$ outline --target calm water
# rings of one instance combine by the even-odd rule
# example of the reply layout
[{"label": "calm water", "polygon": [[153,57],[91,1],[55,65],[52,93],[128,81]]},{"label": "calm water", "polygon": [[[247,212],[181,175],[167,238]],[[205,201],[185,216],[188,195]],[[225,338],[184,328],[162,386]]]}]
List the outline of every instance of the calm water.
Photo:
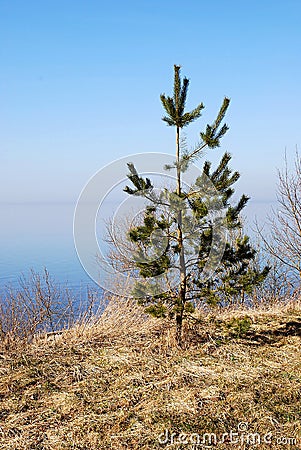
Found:
[{"label": "calm water", "polygon": [[[6,285],[16,286],[21,275],[29,276],[30,268],[40,273],[46,267],[54,279],[61,284],[67,282],[69,287],[77,292],[81,289],[85,290],[86,286],[97,287],[95,283],[89,278],[79,262],[73,242],[73,222],[74,204],[69,203],[63,204],[0,204],[0,252],[0,284],[2,288]],[[251,223],[256,213],[261,223],[264,221],[272,203],[250,203],[246,209],[247,221]],[[108,218],[112,211],[112,206],[107,211]]]},{"label": "calm water", "polygon": [[0,279],[1,287],[8,285],[16,286],[21,275],[28,277],[31,269],[37,272],[43,272],[45,266],[55,281],[61,283],[67,282],[69,287],[77,291],[88,285],[97,286],[90,279],[82,267],[77,257],[73,241],[73,222],[74,204],[0,204],[0,247],[1,251],[0,262]]}]

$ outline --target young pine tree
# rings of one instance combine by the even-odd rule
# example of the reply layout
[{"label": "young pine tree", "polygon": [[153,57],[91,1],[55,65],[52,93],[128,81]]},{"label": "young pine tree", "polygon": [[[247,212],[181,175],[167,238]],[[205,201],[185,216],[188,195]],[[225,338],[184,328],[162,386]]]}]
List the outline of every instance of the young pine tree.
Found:
[{"label": "young pine tree", "polygon": [[[250,294],[255,287],[263,281],[269,269],[257,270],[253,264],[256,252],[250,245],[248,237],[243,235],[240,214],[249,199],[244,194],[236,205],[231,205],[230,201],[234,192],[233,185],[239,178],[239,172],[233,172],[229,167],[231,156],[226,152],[216,170],[212,171],[210,162],[205,162],[202,175],[195,180],[194,186],[187,188],[183,182],[183,174],[195,160],[202,156],[204,148],[214,149],[220,146],[220,141],[227,131],[228,125],[222,123],[230,102],[228,98],[224,99],[215,121],[200,133],[200,142],[191,152],[181,148],[181,130],[200,117],[204,107],[202,103],[189,112],[185,110],[189,83],[187,78],[181,79],[180,66],[174,65],[174,88],[172,97],[162,94],[160,98],[166,114],[162,120],[169,126],[174,127],[176,132],[175,147],[175,164],[165,169],[175,170],[175,186],[171,189],[165,187],[158,192],[149,179],[140,176],[132,163],[128,164],[129,172],[128,177],[134,186],[125,188],[127,194],[143,196],[148,203],[145,209],[143,223],[130,229],[128,233],[129,240],[134,244],[136,249],[133,259],[137,270],[144,281],[137,282],[134,294],[145,307],[147,312],[157,317],[169,317],[176,321],[176,340],[181,345],[183,320],[192,314],[196,305],[201,302],[212,305],[232,303],[236,301],[244,301],[246,295]],[[215,271],[210,278],[201,276],[212,255],[211,251],[214,245],[218,246],[221,254],[217,255]],[[214,231],[217,225],[221,231],[225,226],[231,231],[226,242],[222,242],[225,238],[222,232],[214,239]],[[223,212],[223,224],[217,210],[212,213],[212,205],[215,210],[217,204]],[[208,189],[208,183],[204,185],[206,178],[216,189]]]}]

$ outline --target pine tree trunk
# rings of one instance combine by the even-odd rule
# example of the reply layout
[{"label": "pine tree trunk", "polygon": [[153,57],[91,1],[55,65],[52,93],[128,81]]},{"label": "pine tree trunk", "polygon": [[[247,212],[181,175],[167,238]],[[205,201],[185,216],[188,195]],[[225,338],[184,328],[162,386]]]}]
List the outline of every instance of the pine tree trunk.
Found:
[{"label": "pine tree trunk", "polygon": [[[182,343],[182,328],[184,308],[185,303],[186,299],[186,269],[184,248],[183,244],[182,225],[182,212],[180,208],[179,210],[177,219],[178,223],[177,243],[180,250],[180,276],[179,297],[179,301],[177,306],[176,321],[176,337],[177,343],[180,347]],[[180,198],[181,194],[181,179],[180,156],[180,130],[177,126],[176,143],[176,151],[177,173],[177,194]]]},{"label": "pine tree trunk", "polygon": [[177,193],[180,197],[181,193],[181,178],[180,161],[180,130],[178,126],[176,129],[176,154],[177,172]]},{"label": "pine tree trunk", "polygon": [[182,329],[183,317],[183,313],[178,312],[176,316],[176,341],[178,346],[181,347],[182,345]]}]

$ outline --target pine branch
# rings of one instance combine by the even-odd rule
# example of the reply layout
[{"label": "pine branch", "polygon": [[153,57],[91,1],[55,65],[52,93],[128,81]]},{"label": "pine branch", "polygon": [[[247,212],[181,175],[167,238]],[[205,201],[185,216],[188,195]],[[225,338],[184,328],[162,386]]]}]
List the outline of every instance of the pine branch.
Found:
[{"label": "pine branch", "polygon": [[123,190],[127,193],[131,195],[143,195],[146,191],[150,191],[153,187],[153,186],[149,178],[144,179],[138,175],[138,173],[133,163],[128,163],[127,165],[130,172],[127,176],[131,182],[132,182],[136,189],[133,189],[128,186],[126,186]]},{"label": "pine branch", "polygon": [[[179,99],[181,92],[181,84],[180,73],[180,69],[181,67],[177,65],[174,65],[174,105],[178,105],[179,103]],[[177,111],[177,106],[176,109]]]},{"label": "pine branch", "polygon": [[226,113],[230,103],[230,99],[226,97],[225,97],[223,101],[223,103],[221,107],[217,117],[213,125],[213,129],[215,130],[218,128],[222,121]]},{"label": "pine branch", "polygon": [[205,133],[200,133],[203,142],[207,144],[209,148],[214,148],[219,146],[221,137],[228,131],[228,127],[225,123],[219,131],[217,131],[225,115],[230,103],[230,98],[225,97],[216,119],[212,125],[207,124]]},{"label": "pine branch", "polygon": [[164,94],[161,94],[160,97],[162,105],[167,114],[161,119],[165,122],[170,126],[175,126],[181,128],[188,125],[201,116],[201,112],[204,107],[202,103],[189,112],[184,113],[187,96],[189,84],[189,80],[185,77],[183,80],[183,85],[180,76],[180,66],[174,65],[174,91],[173,98]]},{"label": "pine branch", "polygon": [[183,80],[183,85],[180,93],[179,104],[179,115],[182,115],[184,112],[185,107],[186,103],[187,96],[189,84],[189,80],[185,77]]}]

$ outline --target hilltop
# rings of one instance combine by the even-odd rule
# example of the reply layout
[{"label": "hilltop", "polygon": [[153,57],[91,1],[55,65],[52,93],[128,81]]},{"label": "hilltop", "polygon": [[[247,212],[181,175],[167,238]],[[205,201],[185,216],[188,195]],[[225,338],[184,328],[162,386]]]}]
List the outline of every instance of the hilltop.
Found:
[{"label": "hilltop", "polygon": [[8,349],[3,347],[0,357],[0,449],[15,449],[159,449],[204,448],[204,445],[192,445],[198,440],[207,444],[207,448],[229,449],[263,448],[301,448],[301,346],[301,311],[299,301],[282,306],[259,307],[251,310],[240,309],[201,314],[199,323],[190,328],[186,325],[184,349],[178,349],[175,345],[174,329],[165,321],[147,318],[139,308],[128,306],[114,302],[100,319],[84,324],[79,324],[59,334],[42,334],[26,345],[17,342]]}]

